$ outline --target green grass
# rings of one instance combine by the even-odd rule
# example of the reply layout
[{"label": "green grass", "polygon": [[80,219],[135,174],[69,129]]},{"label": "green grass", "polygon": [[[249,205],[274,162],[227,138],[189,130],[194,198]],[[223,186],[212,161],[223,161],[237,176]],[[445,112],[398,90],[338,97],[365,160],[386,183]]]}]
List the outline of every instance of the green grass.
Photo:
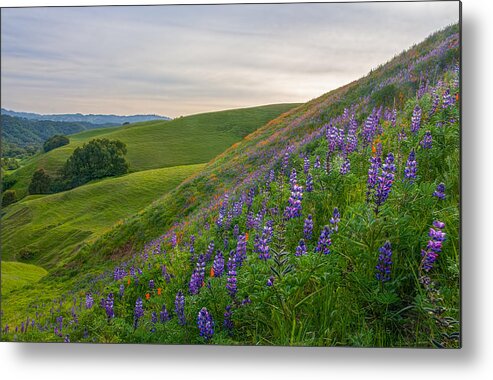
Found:
[{"label": "green grass", "polygon": [[33,172],[39,168],[43,168],[51,174],[55,174],[57,170],[61,168],[74,149],[95,138],[117,139],[125,143],[128,151],[126,158],[130,165],[131,172],[181,165],[187,165],[207,162],[244,137],[274,118],[298,105],[296,104],[277,104],[263,106],[206,113],[183,117],[170,121],[154,121],[131,124],[124,126],[92,130],[79,133],[70,136],[71,143],[47,153],[39,154],[24,162],[22,167],[11,174],[11,178],[18,181],[12,188],[16,190],[18,199],[25,197]]},{"label": "green grass", "polygon": [[16,262],[9,262],[1,261],[1,289],[2,295],[7,293],[15,289],[19,289],[25,285],[35,283],[49,273],[43,268],[38,266]]},{"label": "green grass", "polygon": [[110,178],[57,194],[29,196],[7,209],[2,221],[3,258],[10,260],[20,259],[23,253],[25,259],[49,269],[62,262],[64,258],[84,243],[100,235],[117,223],[141,210],[176,186],[185,179],[202,168],[203,164],[148,170],[130,174],[120,177]]}]

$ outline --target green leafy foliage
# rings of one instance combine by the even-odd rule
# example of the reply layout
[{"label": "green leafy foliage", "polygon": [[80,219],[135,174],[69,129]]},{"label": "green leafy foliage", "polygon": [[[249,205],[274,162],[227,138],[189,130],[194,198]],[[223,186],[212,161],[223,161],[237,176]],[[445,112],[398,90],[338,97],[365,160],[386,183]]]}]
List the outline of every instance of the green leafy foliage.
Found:
[{"label": "green leafy foliage", "polygon": [[43,146],[43,150],[44,152],[48,152],[56,148],[69,144],[70,141],[69,138],[63,135],[54,135],[44,142]]}]

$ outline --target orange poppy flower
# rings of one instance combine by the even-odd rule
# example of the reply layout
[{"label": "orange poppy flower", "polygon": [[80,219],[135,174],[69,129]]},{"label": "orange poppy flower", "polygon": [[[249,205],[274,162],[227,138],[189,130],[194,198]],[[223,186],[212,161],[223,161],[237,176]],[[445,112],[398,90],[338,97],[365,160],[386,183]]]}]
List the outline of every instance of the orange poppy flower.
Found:
[{"label": "orange poppy flower", "polygon": [[213,267],[211,267],[210,273],[210,277],[214,277],[215,276],[215,272]]},{"label": "orange poppy flower", "polygon": [[127,285],[130,285],[131,283],[131,279],[129,278],[128,277]]},{"label": "orange poppy flower", "polygon": [[158,295],[162,295],[161,294],[162,289],[160,288],[158,288],[157,291]]},{"label": "orange poppy flower", "polygon": [[146,293],[145,297],[148,301],[150,298],[150,294],[148,293]]},{"label": "orange poppy flower", "polygon": [[456,101],[459,101],[459,93],[457,93],[456,96]]},{"label": "orange poppy flower", "polygon": [[245,236],[246,241],[248,241],[249,235],[248,231],[247,233],[246,231]]}]

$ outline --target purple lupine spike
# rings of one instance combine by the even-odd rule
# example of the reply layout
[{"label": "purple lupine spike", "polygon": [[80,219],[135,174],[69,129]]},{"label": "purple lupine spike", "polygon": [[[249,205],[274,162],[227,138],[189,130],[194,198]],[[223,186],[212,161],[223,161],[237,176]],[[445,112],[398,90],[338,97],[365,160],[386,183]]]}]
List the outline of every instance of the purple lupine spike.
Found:
[{"label": "purple lupine spike", "polygon": [[367,118],[364,124],[362,134],[364,141],[365,145],[368,146],[373,140],[376,134],[377,130],[377,125],[378,123],[376,119],[376,112],[375,107],[372,112]]},{"label": "purple lupine spike", "polygon": [[430,131],[426,131],[420,144],[421,145],[423,149],[431,149],[432,147],[432,135]]},{"label": "purple lupine spike", "polygon": [[332,242],[330,236],[331,235],[330,230],[328,226],[325,226],[320,235],[318,242],[318,244],[315,250],[317,252],[319,252],[325,255],[330,254],[330,250],[329,247],[331,246]]},{"label": "purple lupine spike", "polygon": [[138,297],[135,304],[134,313],[134,329],[136,329],[137,328],[139,319],[143,317],[144,315],[143,302],[141,297]]},{"label": "purple lupine spike", "polygon": [[308,156],[305,156],[304,159],[304,167],[303,167],[305,175],[306,174],[308,174],[311,165],[310,160]]},{"label": "purple lupine spike", "polygon": [[154,280],[150,279],[152,280],[149,280],[149,287],[150,289],[154,289],[155,285]]},{"label": "purple lupine spike", "polygon": [[258,243],[257,251],[259,254],[259,258],[262,260],[268,260],[270,257],[270,252],[269,254],[270,249],[268,244],[270,236],[269,235],[269,227],[265,226],[262,235],[259,240]]},{"label": "purple lupine spike", "polygon": [[204,281],[205,275],[205,259],[204,255],[199,255],[195,268],[191,276],[189,284],[189,288],[190,294],[194,295],[199,293],[201,287]]},{"label": "purple lupine spike", "polygon": [[314,169],[320,169],[321,167],[320,155],[319,157],[317,154],[314,164]]},{"label": "purple lupine spike", "polygon": [[422,112],[420,107],[418,106],[420,105],[416,105],[413,111],[413,114],[411,120],[411,125],[410,129],[413,134],[415,134],[420,130]]},{"label": "purple lupine spike", "polygon": [[338,225],[340,221],[340,215],[339,211],[337,207],[335,207],[333,211],[333,214],[329,222],[332,226],[331,228],[331,232],[337,232],[338,230]]},{"label": "purple lupine spike", "polygon": [[119,291],[119,296],[121,299],[124,295],[125,288],[124,284],[120,284]]},{"label": "purple lupine spike", "polygon": [[454,104],[454,98],[451,96],[450,91],[449,89],[446,89],[443,95],[442,100],[442,108],[446,109],[447,108],[448,108]]},{"label": "purple lupine spike", "polygon": [[398,135],[398,141],[406,141],[407,139],[407,135],[404,129],[405,128],[402,128]]},{"label": "purple lupine spike", "polygon": [[253,187],[249,189],[247,197],[245,202],[249,210],[252,207],[254,198],[255,196],[255,187],[254,189]]},{"label": "purple lupine spike", "polygon": [[310,213],[307,217],[307,218],[304,223],[304,239],[309,241],[312,237],[313,227],[313,221],[312,216]]},{"label": "purple lupine spike", "polygon": [[64,339],[64,343],[70,343],[70,340],[69,335],[65,335]]},{"label": "purple lupine spike", "polygon": [[246,250],[246,236],[244,235],[239,235],[238,237],[236,250],[235,259],[239,267],[240,265],[240,268],[243,262],[247,257]]},{"label": "purple lupine spike", "polygon": [[273,286],[275,281],[275,277],[274,276],[270,276],[268,280],[267,281],[267,285],[268,287],[272,287]]},{"label": "purple lupine spike", "polygon": [[221,277],[224,271],[224,258],[222,252],[219,250],[218,250],[214,259],[213,266],[214,273],[214,277]]},{"label": "purple lupine spike", "polygon": [[167,270],[167,268],[165,264],[164,263],[161,267],[162,275],[166,282],[167,283],[169,283],[171,279],[171,277]]},{"label": "purple lupine spike", "polygon": [[208,342],[212,337],[214,333],[214,322],[211,315],[209,314],[208,309],[204,307],[199,311],[198,315],[197,322],[199,330],[200,336],[204,338]]},{"label": "purple lupine spike", "polygon": [[113,293],[109,293],[105,302],[105,309],[108,319],[109,320],[115,316],[114,313],[114,300]]},{"label": "purple lupine spike", "polygon": [[213,240],[211,240],[208,246],[205,256],[205,262],[209,262],[212,257],[215,248],[215,244]]},{"label": "purple lupine spike", "polygon": [[391,244],[388,240],[379,250],[380,254],[379,253],[378,261],[376,267],[376,278],[378,281],[385,282],[389,281],[391,278],[392,254]]},{"label": "purple lupine spike", "polygon": [[177,316],[178,320],[179,325],[185,325],[186,323],[184,308],[185,308],[185,298],[182,292],[180,291],[176,294],[175,301],[175,312]]},{"label": "purple lupine spike", "polygon": [[313,192],[314,188],[313,182],[313,178],[311,174],[309,172],[306,177],[306,191],[309,192]]},{"label": "purple lupine spike", "polygon": [[407,160],[405,169],[404,174],[404,179],[410,181],[408,182],[413,183],[416,177],[417,169],[417,165],[414,148],[410,153]]},{"label": "purple lupine spike", "polygon": [[[434,221],[433,224],[438,230],[430,229],[429,236],[432,238],[428,242],[426,250],[421,251],[422,260],[420,265],[420,269],[426,272],[428,272],[433,269],[434,264],[438,257],[442,249],[442,244],[445,239],[446,234],[440,230],[445,227],[444,223],[440,221]],[[420,280],[425,283],[428,282],[426,276],[423,276]]]},{"label": "purple lupine spike", "polygon": [[390,193],[394,180],[395,176],[395,172],[394,157],[392,153],[389,153],[382,167],[381,175],[377,178],[377,184],[375,190],[375,201],[376,207],[375,212],[378,214],[379,207],[386,201]]},{"label": "purple lupine spike", "polygon": [[236,260],[232,257],[230,257],[228,261],[228,275],[226,287],[227,290],[229,295],[233,298],[235,298],[237,291],[237,280],[236,275],[237,277],[236,266]]},{"label": "purple lupine spike", "polygon": [[302,239],[301,239],[298,246],[296,247],[295,256],[302,256],[307,254],[307,249],[305,243],[306,242]]},{"label": "purple lupine spike", "polygon": [[379,156],[372,156],[370,159],[370,166],[368,170],[367,187],[368,188],[367,193],[367,201],[369,202],[371,195],[372,192],[376,186],[378,178],[378,174],[380,169],[381,164],[381,160]]},{"label": "purple lupine spike", "polygon": [[85,303],[86,309],[91,309],[94,303],[94,301],[91,293],[87,293],[86,295],[86,299]]},{"label": "purple lupine spike", "polygon": [[228,251],[229,245],[229,239],[226,237],[225,236],[223,243],[225,252],[226,251]]},{"label": "purple lupine spike", "polygon": [[171,236],[171,241],[170,241],[172,249],[174,249],[176,247],[177,243],[177,237],[176,233],[173,233]]},{"label": "purple lupine spike", "polygon": [[297,174],[296,169],[293,168],[291,172],[289,181],[291,190],[293,189],[294,185],[298,184],[297,183]]},{"label": "purple lupine spike", "polygon": [[350,166],[350,161],[348,157],[345,157],[345,158],[340,168],[340,173],[341,175],[345,175],[350,172],[351,164]]},{"label": "purple lupine spike", "polygon": [[160,321],[161,323],[165,323],[171,319],[171,318],[168,312],[165,304],[164,303],[160,312]]},{"label": "purple lupine spike", "polygon": [[431,93],[432,101],[432,105],[430,110],[429,115],[430,116],[434,115],[438,107],[440,102],[440,98],[435,88],[433,88]]},{"label": "purple lupine spike", "polygon": [[224,329],[230,334],[231,334],[233,329],[234,329],[234,323],[232,320],[232,313],[231,309],[232,309],[231,305],[227,305],[225,308],[224,316],[224,320],[223,325]]},{"label": "purple lupine spike", "polygon": [[441,184],[438,184],[434,193],[433,192],[433,196],[438,198],[442,200],[444,200],[446,196],[445,193],[445,184],[443,183],[439,183]]},{"label": "purple lupine spike", "polygon": [[392,110],[392,114],[390,119],[391,123],[391,125],[394,129],[396,126],[397,114],[397,110],[395,108]]},{"label": "purple lupine spike", "polygon": [[288,205],[285,211],[284,216],[286,220],[301,216],[302,208],[303,189],[300,185],[295,184],[292,189],[290,198],[288,200]]}]

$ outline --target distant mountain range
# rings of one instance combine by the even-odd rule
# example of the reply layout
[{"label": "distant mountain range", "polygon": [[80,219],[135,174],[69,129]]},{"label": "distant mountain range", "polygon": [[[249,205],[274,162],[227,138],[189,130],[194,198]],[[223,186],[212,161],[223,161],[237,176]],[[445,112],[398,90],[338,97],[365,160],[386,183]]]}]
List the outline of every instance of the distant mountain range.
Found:
[{"label": "distant mountain range", "polygon": [[93,124],[111,124],[116,125],[126,123],[131,123],[155,120],[170,120],[171,118],[165,116],[155,115],[133,115],[125,116],[109,114],[110,115],[98,114],[87,114],[87,115],[79,113],[73,114],[48,114],[48,115],[26,112],[19,112],[2,108],[1,109],[1,114],[15,117],[19,117],[31,120],[45,120],[63,122],[85,122]]}]

